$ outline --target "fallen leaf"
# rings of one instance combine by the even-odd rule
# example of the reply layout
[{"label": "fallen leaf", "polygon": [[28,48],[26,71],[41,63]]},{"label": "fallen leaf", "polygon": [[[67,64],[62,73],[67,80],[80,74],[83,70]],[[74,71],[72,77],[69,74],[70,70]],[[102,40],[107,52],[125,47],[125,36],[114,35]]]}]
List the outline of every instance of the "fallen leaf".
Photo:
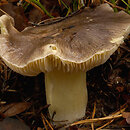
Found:
[{"label": "fallen leaf", "polygon": [[16,119],[8,118],[7,118],[2,121],[0,121],[0,130],[30,130],[30,128],[22,122]]},{"label": "fallen leaf", "polygon": [[91,130],[88,128],[78,128],[78,130]]},{"label": "fallen leaf", "polygon": [[123,112],[122,115],[125,119],[126,117],[126,121],[129,125],[130,123],[130,112]]},{"label": "fallen leaf", "polygon": [[43,128],[39,127],[38,126],[37,130],[43,130]]},{"label": "fallen leaf", "polygon": [[14,103],[6,105],[0,108],[0,113],[4,114],[5,117],[8,117],[15,116],[15,115],[20,113],[23,112],[29,108],[31,104],[27,102],[21,102],[19,103]]},{"label": "fallen leaf", "polygon": [[[9,4],[4,4],[0,6],[0,8],[6,12],[8,14],[14,18],[15,22],[15,27],[20,31],[22,31],[27,25],[27,20],[24,14],[24,11],[22,7],[19,7],[15,5],[12,3],[7,3]],[[3,14],[0,10],[0,16],[3,15]]]}]

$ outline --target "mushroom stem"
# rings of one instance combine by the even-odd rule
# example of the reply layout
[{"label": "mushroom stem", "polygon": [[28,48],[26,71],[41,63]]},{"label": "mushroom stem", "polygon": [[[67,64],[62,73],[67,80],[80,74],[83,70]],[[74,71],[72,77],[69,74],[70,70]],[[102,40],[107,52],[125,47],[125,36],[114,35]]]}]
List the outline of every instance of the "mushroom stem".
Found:
[{"label": "mushroom stem", "polygon": [[53,71],[45,73],[45,79],[46,93],[47,103],[50,104],[49,109],[50,116],[52,117],[55,112],[55,114],[53,120],[56,121],[61,121],[63,122],[58,124],[63,124],[72,122],[83,117],[84,117],[87,103],[88,98],[87,94],[86,81],[86,72],[81,72],[83,71],[77,72],[70,72],[56,71]]}]

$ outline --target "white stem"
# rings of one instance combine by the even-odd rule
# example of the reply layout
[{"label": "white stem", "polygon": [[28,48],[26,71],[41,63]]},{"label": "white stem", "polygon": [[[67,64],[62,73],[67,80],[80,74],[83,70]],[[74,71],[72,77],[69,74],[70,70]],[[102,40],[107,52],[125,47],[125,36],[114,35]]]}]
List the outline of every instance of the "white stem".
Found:
[{"label": "white stem", "polygon": [[87,97],[86,78],[86,73],[84,72],[70,72],[56,71],[53,71],[45,73],[45,81],[46,91],[47,103],[50,104],[49,109],[50,116],[52,117],[52,116],[54,112],[56,113],[54,116],[54,121],[65,121],[66,119],[66,122],[62,122],[61,124],[69,123],[81,118],[84,117],[87,103],[88,97]]}]

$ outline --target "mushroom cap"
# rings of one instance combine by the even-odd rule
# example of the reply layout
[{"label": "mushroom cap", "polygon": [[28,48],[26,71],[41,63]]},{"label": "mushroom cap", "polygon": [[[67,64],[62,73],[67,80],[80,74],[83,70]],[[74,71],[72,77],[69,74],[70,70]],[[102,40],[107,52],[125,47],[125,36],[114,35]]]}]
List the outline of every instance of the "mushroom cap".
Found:
[{"label": "mushroom cap", "polygon": [[121,11],[117,13],[114,13],[112,8],[107,4],[103,4],[98,7],[94,9],[86,8],[77,13],[72,16],[63,19],[58,22],[54,22],[44,25],[37,27],[31,27],[25,28],[22,32],[18,32],[14,27],[12,23],[13,23],[11,19],[4,15],[0,17],[0,26],[6,30],[0,36],[0,56],[9,67],[15,71],[23,75],[33,76],[38,74],[42,72],[50,71],[54,69],[62,69],[65,71],[72,71],[77,70],[86,71],[91,69],[94,67],[104,63],[114,52],[118,48],[121,43],[123,43],[123,39],[130,33],[130,15],[126,14],[125,12]]}]

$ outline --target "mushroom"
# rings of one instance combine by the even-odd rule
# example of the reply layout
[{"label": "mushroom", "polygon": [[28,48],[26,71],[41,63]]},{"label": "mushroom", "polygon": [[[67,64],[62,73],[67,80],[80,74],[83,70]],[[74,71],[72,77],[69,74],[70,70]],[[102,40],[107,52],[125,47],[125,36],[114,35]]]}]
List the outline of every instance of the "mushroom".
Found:
[{"label": "mushroom", "polygon": [[50,104],[49,109],[50,116],[52,117],[55,112],[54,121],[65,121],[61,123],[69,123],[81,118],[85,115],[85,112],[88,98],[87,94],[86,81],[86,72],[91,69],[107,61],[109,58],[117,49],[123,41],[125,37],[129,34],[130,30],[130,16],[122,11],[114,13],[112,8],[107,4],[103,4],[98,7],[94,9],[86,8],[71,16],[41,26],[35,27],[31,27],[25,28],[22,32],[18,32],[14,27],[14,22],[12,18],[6,15],[1,16],[0,19],[1,34],[0,37],[0,56],[6,64],[8,66],[14,71],[23,75],[30,76],[37,76],[40,72],[44,72],[45,76],[45,83],[47,103]]}]

